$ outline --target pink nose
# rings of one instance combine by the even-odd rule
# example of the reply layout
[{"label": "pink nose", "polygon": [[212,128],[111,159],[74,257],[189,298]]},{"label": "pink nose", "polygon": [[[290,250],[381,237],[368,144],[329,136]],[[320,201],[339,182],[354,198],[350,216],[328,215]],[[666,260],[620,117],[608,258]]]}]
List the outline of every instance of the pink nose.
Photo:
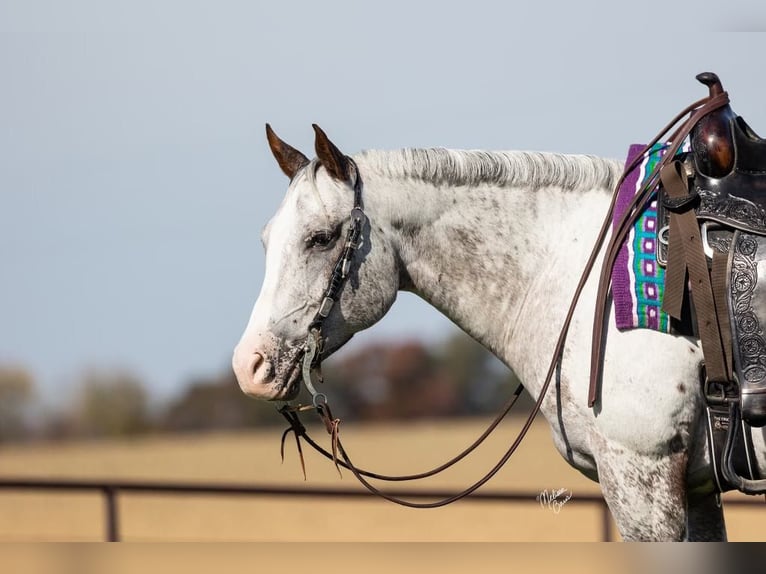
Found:
[{"label": "pink nose", "polygon": [[232,366],[241,390],[248,395],[258,398],[262,398],[270,392],[268,387],[270,370],[269,365],[263,354],[249,350],[242,349],[238,347],[233,354],[232,362]]}]

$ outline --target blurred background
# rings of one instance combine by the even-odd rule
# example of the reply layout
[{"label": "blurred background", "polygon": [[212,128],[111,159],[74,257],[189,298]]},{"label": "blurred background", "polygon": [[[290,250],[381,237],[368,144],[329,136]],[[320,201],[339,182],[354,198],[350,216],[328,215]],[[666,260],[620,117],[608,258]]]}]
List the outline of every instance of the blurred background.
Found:
[{"label": "blurred background", "polygon": [[[30,371],[19,364],[7,364],[0,369],[0,440],[2,444],[64,441],[105,437],[127,437],[161,433],[179,433],[242,429],[285,425],[284,420],[276,411],[275,405],[248,399],[242,394],[230,369],[224,367],[218,375],[192,377],[185,381],[176,395],[163,401],[154,396],[147,382],[126,368],[118,367],[85,368],[78,376],[71,394],[52,406],[45,406],[41,389]],[[347,421],[415,420],[444,417],[464,417],[498,411],[510,396],[518,381],[495,357],[466,335],[456,332],[442,341],[431,343],[416,339],[372,342],[332,360],[324,370],[327,392],[331,395],[334,413]],[[532,399],[526,393],[516,408],[527,411]]]},{"label": "blurred background", "polygon": [[[677,110],[705,93],[693,76],[706,69],[719,73],[735,107],[757,131],[766,131],[765,80],[753,64],[765,51],[765,9],[734,0],[724,10],[707,0],[663,6],[666,21],[688,25],[689,38],[674,46],[672,27],[658,27],[652,14],[621,12],[608,2],[502,4],[483,0],[459,7],[433,2],[207,2],[174,0],[133,2],[0,0],[0,378],[0,475],[124,476],[133,472],[109,456],[143,444],[148,450],[135,475],[180,479],[201,470],[240,480],[284,479],[264,472],[274,459],[244,471],[201,459],[193,444],[204,437],[279,436],[282,422],[273,408],[242,396],[229,368],[230,357],[259,291],[264,265],[259,233],[279,204],[287,183],[268,152],[262,127],[269,121],[283,139],[312,156],[312,122],[319,123],[348,155],[369,148],[432,147],[547,150],[623,158],[629,144],[648,140]],[[356,337],[326,365],[327,391],[343,421],[385,430],[445,420],[444,427],[474,433],[474,417],[496,411],[513,389],[514,374],[425,303],[405,293],[382,323]],[[2,494],[0,537],[86,537],[62,517],[62,531],[19,526],[29,511]],[[160,442],[176,436],[187,461],[168,467],[157,464]],[[566,486],[544,482],[552,473],[583,480],[563,467],[526,479],[531,489]],[[540,452],[558,457],[542,430]],[[372,443],[385,440],[393,431],[381,430]]]}]

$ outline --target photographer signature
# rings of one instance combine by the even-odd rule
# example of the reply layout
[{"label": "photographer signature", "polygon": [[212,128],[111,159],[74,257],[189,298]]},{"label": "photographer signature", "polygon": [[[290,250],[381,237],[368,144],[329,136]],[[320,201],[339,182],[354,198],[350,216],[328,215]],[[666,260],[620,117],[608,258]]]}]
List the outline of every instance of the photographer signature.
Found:
[{"label": "photographer signature", "polygon": [[553,490],[543,490],[536,498],[542,508],[547,508],[552,510],[554,514],[558,514],[564,506],[573,496],[572,491],[566,488],[561,488]]}]

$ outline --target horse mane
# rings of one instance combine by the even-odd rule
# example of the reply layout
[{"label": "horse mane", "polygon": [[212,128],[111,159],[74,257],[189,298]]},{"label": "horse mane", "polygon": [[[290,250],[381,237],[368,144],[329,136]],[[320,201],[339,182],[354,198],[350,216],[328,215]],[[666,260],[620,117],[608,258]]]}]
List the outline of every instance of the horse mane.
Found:
[{"label": "horse mane", "polygon": [[424,181],[435,185],[466,186],[492,185],[505,187],[520,186],[536,188],[557,187],[570,191],[600,188],[614,189],[623,167],[619,162],[589,155],[573,155],[542,152],[510,151],[455,150],[441,148],[419,149],[408,148],[394,151],[366,150],[353,157],[358,164],[392,179]]}]

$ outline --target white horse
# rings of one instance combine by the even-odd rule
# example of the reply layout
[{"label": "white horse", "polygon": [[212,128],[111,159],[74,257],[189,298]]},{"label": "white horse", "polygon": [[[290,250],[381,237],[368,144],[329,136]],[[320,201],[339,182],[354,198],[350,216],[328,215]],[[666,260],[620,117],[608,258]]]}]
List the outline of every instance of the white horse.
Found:
[{"label": "white horse", "polygon": [[[609,204],[611,192],[624,167],[619,162],[582,155],[418,149],[362,152],[349,160],[316,128],[317,158],[311,161],[267,129],[271,150],[291,182],[281,206],[262,233],[267,256],[264,283],[243,336],[234,351],[233,366],[240,386],[247,395],[268,400],[288,399],[298,392],[301,378],[299,361],[309,325],[318,309],[349,224],[356,181],[361,178],[362,203],[368,220],[363,233],[363,246],[354,256],[349,280],[323,326],[323,358],[340,348],[353,334],[376,323],[391,307],[399,290],[414,292],[446,315],[513,369],[532,396],[538,397],[568,305]],[[575,468],[599,483],[624,540],[723,540],[726,536],[723,514],[715,492],[704,424],[704,402],[698,380],[702,351],[696,340],[644,330],[618,332],[611,317],[607,332],[600,399],[592,409],[587,404],[591,342],[597,276],[586,287],[570,327],[559,376],[540,409],[550,425],[557,450]],[[759,469],[766,473],[766,449],[762,432],[755,435]]]}]

